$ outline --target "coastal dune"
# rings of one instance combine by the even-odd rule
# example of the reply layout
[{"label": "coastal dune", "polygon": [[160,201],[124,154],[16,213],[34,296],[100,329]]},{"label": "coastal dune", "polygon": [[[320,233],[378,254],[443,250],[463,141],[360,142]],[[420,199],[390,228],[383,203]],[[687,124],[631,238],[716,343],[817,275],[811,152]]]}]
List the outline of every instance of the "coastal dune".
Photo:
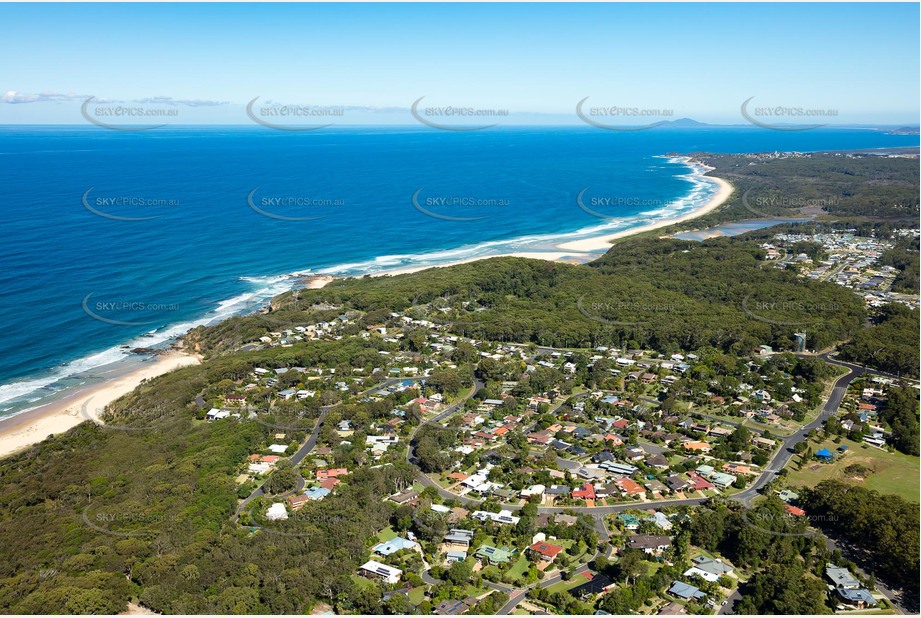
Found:
[{"label": "coastal dune", "polygon": [[97,414],[107,405],[133,390],[144,381],[181,367],[201,363],[199,357],[176,351],[172,351],[157,358],[152,362],[127,374],[79,392],[63,400],[42,406],[7,419],[0,420],[0,458],[12,455],[55,434],[62,433],[89,419],[102,424]]}]

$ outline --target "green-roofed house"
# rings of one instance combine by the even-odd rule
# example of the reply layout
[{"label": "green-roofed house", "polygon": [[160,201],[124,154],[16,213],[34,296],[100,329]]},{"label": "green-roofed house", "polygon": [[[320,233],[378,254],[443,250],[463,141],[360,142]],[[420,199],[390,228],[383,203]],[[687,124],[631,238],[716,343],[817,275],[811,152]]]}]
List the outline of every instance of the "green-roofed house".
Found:
[{"label": "green-roofed house", "polygon": [[490,564],[500,564],[510,562],[512,557],[513,551],[505,548],[498,548],[486,545],[483,545],[476,550],[475,555],[476,557],[486,561]]},{"label": "green-roofed house", "polygon": [[633,514],[627,513],[618,514],[618,519],[623,526],[627,529],[634,530],[638,528],[640,522],[638,516]]}]

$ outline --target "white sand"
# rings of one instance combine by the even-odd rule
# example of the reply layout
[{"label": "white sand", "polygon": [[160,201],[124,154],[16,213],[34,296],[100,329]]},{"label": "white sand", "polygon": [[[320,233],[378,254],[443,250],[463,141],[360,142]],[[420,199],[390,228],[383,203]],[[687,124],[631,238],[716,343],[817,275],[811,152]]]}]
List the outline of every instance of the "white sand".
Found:
[{"label": "white sand", "polygon": [[714,177],[706,177],[716,182],[719,186],[717,193],[706,203],[700,208],[682,216],[663,220],[644,226],[633,228],[612,234],[562,243],[556,246],[559,249],[582,252],[608,249],[612,241],[633,235],[657,229],[693,219],[711,212],[720,206],[729,198],[733,191],[732,185],[723,179]]},{"label": "white sand", "polygon": [[172,351],[130,373],[80,392],[66,399],[40,407],[10,418],[0,421],[0,457],[5,457],[22,450],[45,439],[50,435],[62,433],[87,420],[81,412],[84,407],[89,416],[98,421],[97,417],[104,407],[118,398],[132,391],[144,380],[153,378],[177,368],[202,362],[198,357],[176,351]]},{"label": "white sand", "polygon": [[598,258],[600,256],[573,251],[563,251],[551,252],[520,252],[504,254],[478,256],[443,264],[408,267],[383,271],[370,275],[374,277],[407,274],[435,268],[442,268],[488,259],[500,257],[514,257],[555,261],[566,261],[566,258],[571,258],[575,261],[590,261]]}]

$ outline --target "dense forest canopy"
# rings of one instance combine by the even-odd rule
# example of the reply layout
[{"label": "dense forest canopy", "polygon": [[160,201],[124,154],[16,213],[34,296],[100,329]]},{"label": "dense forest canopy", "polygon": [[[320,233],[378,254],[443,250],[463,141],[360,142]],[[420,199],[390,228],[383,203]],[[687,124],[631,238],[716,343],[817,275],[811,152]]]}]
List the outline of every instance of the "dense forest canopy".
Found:
[{"label": "dense forest canopy", "polygon": [[802,279],[789,272],[768,267],[759,259],[764,253],[755,243],[718,239],[702,243],[675,240],[639,239],[620,243],[599,260],[586,267],[513,258],[497,258],[409,275],[336,281],[321,290],[300,290],[277,299],[272,314],[230,320],[214,329],[202,330],[192,336],[205,352],[218,353],[246,343],[285,316],[293,322],[324,307],[365,312],[365,324],[392,311],[405,311],[428,303],[450,311],[423,316],[451,325],[453,331],[473,338],[564,347],[614,346],[631,348],[646,347],[671,353],[711,346],[744,356],[763,343],[779,349],[793,349],[793,332],[805,331],[809,348],[822,349],[849,338],[860,329],[866,315],[860,298],[841,287]]}]

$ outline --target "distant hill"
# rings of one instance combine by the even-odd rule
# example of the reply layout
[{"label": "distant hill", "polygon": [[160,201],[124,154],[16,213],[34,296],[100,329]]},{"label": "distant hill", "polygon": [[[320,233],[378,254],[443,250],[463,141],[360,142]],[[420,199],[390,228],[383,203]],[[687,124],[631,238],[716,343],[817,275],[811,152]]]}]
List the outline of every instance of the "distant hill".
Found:
[{"label": "distant hill", "polygon": [[664,126],[676,128],[698,128],[720,126],[700,122],[690,118],[681,118],[676,120],[662,122],[659,126]]}]

